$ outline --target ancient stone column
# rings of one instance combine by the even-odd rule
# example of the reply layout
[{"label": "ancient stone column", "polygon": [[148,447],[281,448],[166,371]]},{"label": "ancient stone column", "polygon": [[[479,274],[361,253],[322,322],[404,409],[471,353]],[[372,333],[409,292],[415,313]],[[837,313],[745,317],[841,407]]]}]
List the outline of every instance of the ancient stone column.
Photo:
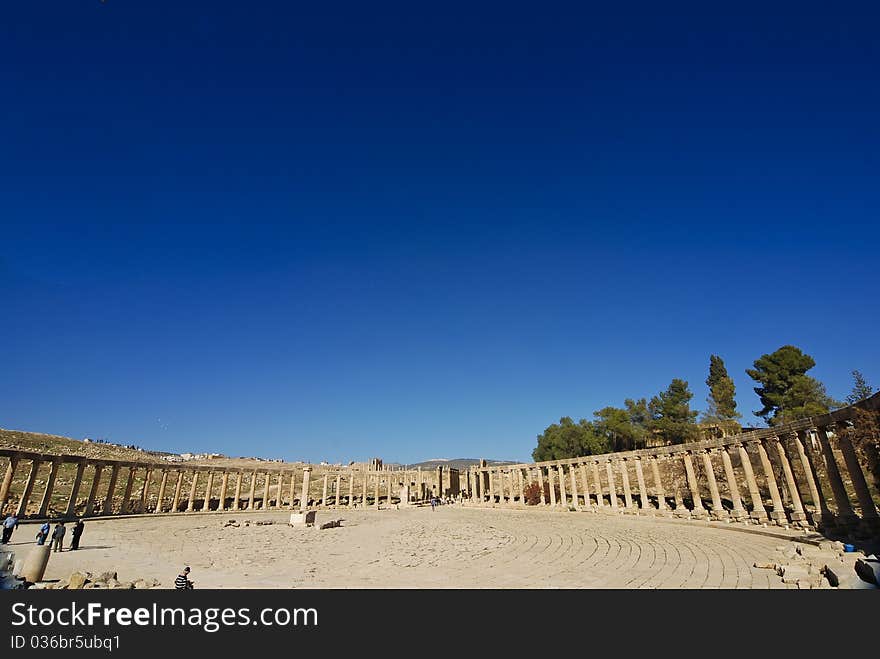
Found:
[{"label": "ancient stone column", "polygon": [[583,491],[584,501],[585,507],[589,508],[591,504],[590,498],[590,494],[586,463],[582,463],[578,466],[581,473],[581,479],[583,486]]},{"label": "ancient stone column", "polygon": [[137,468],[130,465],[121,503],[119,513],[124,514],[130,510],[130,500],[134,482],[134,478]]},{"label": "ancient stone column", "polygon": [[23,492],[20,498],[16,513],[16,517],[24,517],[26,514],[27,507],[34,485],[38,471],[42,463],[42,461],[38,459],[33,459],[31,465],[29,475]]},{"label": "ancient stone column", "polygon": [[729,447],[725,446],[720,451],[726,478],[733,506],[731,513],[732,517],[737,520],[741,520],[749,515],[743,506],[739,489],[729,452]]},{"label": "ancient stone column", "polygon": [[267,510],[269,507],[270,493],[269,495],[270,488],[271,476],[271,472],[267,471],[264,475],[264,486],[263,499],[261,507],[262,510]]},{"label": "ancient stone column", "polygon": [[18,454],[14,454],[9,457],[9,461],[2,485],[0,488],[0,512],[2,512],[5,508],[6,503],[9,497],[9,493],[14,476],[19,460]]},{"label": "ancient stone column", "polygon": [[546,498],[544,493],[544,489],[543,468],[539,466],[537,468],[537,477],[539,488],[540,503],[542,506],[547,504]]},{"label": "ancient stone column", "polygon": [[565,473],[563,464],[559,464],[557,467],[557,471],[559,483],[560,491],[560,504],[563,508],[567,506],[567,496],[565,486]]},{"label": "ancient stone column", "polygon": [[60,459],[54,459],[50,464],[50,471],[40,504],[37,516],[42,518],[46,516],[50,502],[52,493],[57,475],[58,470],[60,467],[61,463]]},{"label": "ancient stone column", "polygon": [[236,485],[234,491],[234,495],[232,505],[232,510],[237,512],[240,508],[241,488],[243,477],[243,472],[239,471],[236,476]]},{"label": "ancient stone column", "polygon": [[755,443],[766,479],[768,489],[770,493],[773,506],[773,510],[770,514],[770,518],[780,524],[786,523],[787,519],[773,470],[772,464],[770,461],[763,441],[759,440]]},{"label": "ancient stone column", "polygon": [[614,478],[612,466],[610,461],[606,459],[605,463],[609,489],[611,507],[616,511],[618,507]]},{"label": "ancient stone column", "polygon": [[[336,489],[334,503],[335,507],[340,507],[341,483],[341,473],[338,473],[336,480]],[[390,501],[390,478],[389,480],[389,503]]]},{"label": "ancient stone column", "polygon": [[307,466],[303,468],[303,480],[300,507],[301,511],[306,511],[308,507],[309,497],[309,484],[311,469],[311,467]]},{"label": "ancient stone column", "polygon": [[294,510],[295,491],[295,487],[296,473],[291,471],[291,477],[289,489],[289,501],[288,510]]},{"label": "ancient stone column", "polygon": [[192,471],[192,478],[189,496],[186,510],[189,512],[194,511],[196,493],[197,489],[197,485],[199,474],[197,470]]},{"label": "ancient stone column", "polygon": [[393,478],[392,479],[393,472],[389,470],[387,477],[387,500],[389,509],[392,503],[392,494],[393,486],[392,482]]},{"label": "ancient stone column", "polygon": [[92,514],[103,469],[103,465],[99,464],[94,464],[94,473],[88,497],[84,515],[89,516]]},{"label": "ancient stone column", "polygon": [[328,475],[329,474],[325,473],[323,478],[323,482],[322,495],[321,505],[327,507],[328,483]]},{"label": "ancient stone column", "polygon": [[571,488],[573,504],[576,509],[579,505],[578,498],[579,494],[578,493],[576,473],[576,469],[574,463],[569,466],[569,472]]},{"label": "ancient stone column", "polygon": [[683,456],[687,481],[692,495],[693,504],[693,508],[691,512],[692,516],[700,519],[706,516],[707,512],[703,506],[699,489],[694,470],[691,453],[690,451],[686,451]]},{"label": "ancient stone column", "polygon": [[374,504],[377,510],[379,510],[379,497],[380,477],[378,473],[374,474]]},{"label": "ancient stone column", "polygon": [[813,506],[813,512],[819,512],[818,517],[814,515],[812,520],[815,525],[820,523],[824,526],[830,524],[833,519],[833,515],[828,507],[823,493],[819,488],[813,465],[806,452],[802,437],[806,434],[802,432],[791,432],[791,440],[795,446],[805,477]]},{"label": "ancient stone column", "polygon": [[826,471],[832,490],[837,510],[837,523],[848,530],[857,526],[857,520],[841,477],[840,472],[829,441],[826,428],[820,426],[816,431],[823,456]]},{"label": "ancient stone column", "polygon": [[723,507],[719,490],[715,476],[710,451],[701,451],[701,457],[709,488],[712,502],[712,507],[711,516],[720,520],[729,518],[727,512]]},{"label": "ancient stone column", "polygon": [[247,508],[249,510],[256,510],[255,496],[256,490],[257,472],[258,471],[254,470],[251,477],[249,492],[249,500]]},{"label": "ancient stone column", "polygon": [[624,491],[625,505],[626,509],[633,509],[633,503],[629,480],[628,469],[625,458],[620,460],[618,460],[618,467],[621,475]]},{"label": "ancient stone column", "polygon": [[204,499],[201,510],[204,511],[210,511],[210,504],[212,496],[214,473],[213,471],[208,471],[207,481]]},{"label": "ancient stone column", "polygon": [[104,508],[102,512],[103,515],[110,515],[113,511],[113,497],[115,492],[115,488],[117,483],[120,466],[116,464],[114,464],[111,469],[111,474],[107,494],[105,498]]},{"label": "ancient stone column", "polygon": [[362,492],[362,506],[367,507],[368,477],[368,473],[365,472],[363,477]]},{"label": "ancient stone column", "polygon": [[149,468],[145,468],[144,481],[141,490],[139,508],[139,512],[144,513],[147,506],[150,486],[153,470]]},{"label": "ancient stone column", "polygon": [[495,479],[493,476],[494,470],[488,470],[489,480],[489,494],[490,492],[489,500],[490,504],[494,505],[495,501]]},{"label": "ancient stone column", "polygon": [[154,513],[159,513],[163,512],[163,502],[166,490],[168,477],[168,469],[162,469],[162,476],[160,484],[156,507],[155,506]]},{"label": "ancient stone column", "polygon": [[640,456],[636,456],[634,459],[635,468],[639,489],[640,503],[640,507],[642,510],[649,509],[650,505],[647,493],[644,476],[642,465],[642,460]]},{"label": "ancient stone column", "polygon": [[82,481],[82,477],[86,466],[86,461],[81,461],[77,463],[77,469],[75,477],[68,500],[66,511],[66,514],[69,518],[75,514],[76,501]]},{"label": "ancient stone column", "polygon": [[597,506],[600,508],[604,507],[604,496],[602,492],[601,485],[598,463],[598,461],[593,461],[592,464],[593,479],[597,502]]},{"label": "ancient stone column", "polygon": [[229,474],[225,469],[222,473],[220,493],[218,507],[218,511],[226,511],[226,503]]},{"label": "ancient stone column", "polygon": [[652,456],[650,461],[652,473],[657,494],[657,505],[658,511],[668,511],[668,506],[665,499],[665,491],[660,472],[658,462],[658,456]]},{"label": "ancient stone column", "polygon": [[555,491],[555,485],[554,478],[555,466],[549,465],[547,473],[548,483],[549,489],[550,505],[555,507],[557,505],[557,501]]},{"label": "ancient stone column", "polygon": [[177,473],[177,478],[172,503],[171,512],[175,513],[179,511],[180,496],[181,494],[183,479],[184,471],[178,468]]},{"label": "ancient stone column", "polygon": [[349,486],[348,507],[352,507],[354,504],[354,487],[355,473],[352,469],[349,473]]},{"label": "ancient stone column", "polygon": [[841,452],[861,509],[862,524],[868,532],[872,532],[880,529],[880,520],[878,516],[876,506],[871,496],[865,477],[850,439],[844,427],[838,426],[840,432],[834,432]]},{"label": "ancient stone column", "polygon": [[767,520],[768,518],[752,467],[748,453],[743,444],[739,443],[734,445],[737,449],[746,479],[752,505],[751,517],[756,520],[762,522]]},{"label": "ancient stone column", "polygon": [[275,509],[281,509],[283,504],[283,487],[284,473],[279,471],[278,476],[277,485],[276,487],[277,491],[275,505]]},{"label": "ancient stone column", "polygon": [[798,485],[796,481],[784,446],[777,435],[776,437],[767,438],[770,445],[774,445],[783,469],[783,473],[786,481],[789,493],[792,510],[790,517],[792,522],[799,525],[803,525],[806,520],[806,515],[802,505]]},{"label": "ancient stone column", "polygon": [[520,505],[525,505],[524,490],[524,484],[523,473],[521,468],[517,468],[517,472],[518,492]]}]

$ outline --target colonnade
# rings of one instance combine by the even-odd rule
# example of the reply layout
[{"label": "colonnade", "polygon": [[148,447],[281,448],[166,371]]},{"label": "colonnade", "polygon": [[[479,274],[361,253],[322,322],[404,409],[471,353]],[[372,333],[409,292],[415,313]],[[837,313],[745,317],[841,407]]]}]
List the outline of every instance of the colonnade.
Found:
[{"label": "colonnade", "polygon": [[0,489],[0,511],[32,518],[255,510],[305,509],[318,506],[375,507],[421,501],[433,496],[461,496],[465,503],[481,506],[525,506],[602,510],[624,514],[644,514],[820,528],[823,532],[880,534],[880,517],[860,456],[850,439],[853,431],[876,433],[875,420],[880,413],[880,393],[861,403],[818,417],[718,439],[527,464],[487,465],[485,461],[463,472],[443,467],[429,470],[354,467],[324,470],[319,478],[312,478],[313,467],[239,468],[105,460],[0,449],[8,463]]},{"label": "colonnade", "polygon": [[[512,506],[530,505],[615,511],[626,514],[650,514],[691,518],[813,527],[834,532],[880,534],[880,517],[863,468],[847,432],[860,422],[850,407],[816,418],[714,440],[536,463],[472,467],[465,478],[466,501],[479,505]],[[856,407],[877,412],[880,407],[880,393]]]},{"label": "colonnade", "polygon": [[[50,515],[64,517],[159,513],[255,510],[304,509],[315,506],[378,506],[383,500],[386,505],[418,501],[441,493],[451,470],[387,469],[372,471],[353,468],[325,472],[319,482],[320,494],[310,492],[316,485],[311,476],[312,466],[305,466],[300,471],[199,466],[180,466],[157,463],[134,463],[0,449],[0,456],[9,459],[0,491],[0,511],[13,512],[20,518],[44,518]],[[64,465],[70,465],[75,474],[63,493],[63,505],[58,506],[58,475]],[[24,485],[14,498],[11,487],[16,476],[26,472]],[[48,475],[39,493],[34,491],[40,473],[46,470],[48,464]],[[409,485],[410,500],[401,502],[400,494],[402,485]],[[90,483],[87,493],[82,491],[84,479]]]}]

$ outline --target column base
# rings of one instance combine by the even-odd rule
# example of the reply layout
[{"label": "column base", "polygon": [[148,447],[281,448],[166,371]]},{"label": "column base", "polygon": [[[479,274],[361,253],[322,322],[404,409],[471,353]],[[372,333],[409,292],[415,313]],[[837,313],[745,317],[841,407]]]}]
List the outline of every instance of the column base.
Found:
[{"label": "column base", "polygon": [[783,525],[787,523],[788,519],[784,511],[771,511],[769,514],[769,519],[778,524]]},{"label": "column base", "polygon": [[759,523],[767,522],[769,518],[765,510],[755,511],[754,510],[750,513],[749,517]]},{"label": "column base", "polygon": [[804,512],[792,511],[789,516],[790,520],[794,523],[804,522],[808,519]]},{"label": "column base", "polygon": [[710,518],[715,520],[724,521],[730,518],[728,511],[723,508],[719,510],[712,510],[710,514]]},{"label": "column base", "polygon": [[748,517],[748,512],[743,509],[733,509],[730,514],[733,519],[738,521]]},{"label": "column base", "polygon": [[691,517],[695,519],[705,519],[709,517],[708,511],[703,508],[698,508],[691,511]]}]

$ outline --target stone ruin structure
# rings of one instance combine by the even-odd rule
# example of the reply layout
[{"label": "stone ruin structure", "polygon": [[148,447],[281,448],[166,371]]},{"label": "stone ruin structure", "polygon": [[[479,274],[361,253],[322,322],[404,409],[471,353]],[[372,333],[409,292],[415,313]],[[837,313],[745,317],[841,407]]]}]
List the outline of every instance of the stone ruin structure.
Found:
[{"label": "stone ruin structure", "polygon": [[[379,459],[343,468],[330,468],[313,480],[311,466],[265,466],[257,469],[118,461],[0,449],[8,463],[0,491],[0,510],[31,519],[250,510],[307,510],[319,507],[377,507],[425,501],[433,496],[458,498],[467,506],[526,507],[526,488],[534,482],[540,495],[535,509],[573,509],[788,526],[818,529],[827,535],[872,537],[880,534],[880,518],[862,463],[866,463],[852,443],[853,432],[869,433],[875,442],[880,408],[880,392],[865,401],[824,415],[757,431],[689,443],[537,463],[488,466],[485,460],[463,472],[441,466],[434,470],[386,468]],[[27,478],[21,492],[11,492],[15,474],[27,469]],[[72,476],[62,493],[55,492],[60,473]],[[35,493],[38,473],[46,474],[41,493]]]}]

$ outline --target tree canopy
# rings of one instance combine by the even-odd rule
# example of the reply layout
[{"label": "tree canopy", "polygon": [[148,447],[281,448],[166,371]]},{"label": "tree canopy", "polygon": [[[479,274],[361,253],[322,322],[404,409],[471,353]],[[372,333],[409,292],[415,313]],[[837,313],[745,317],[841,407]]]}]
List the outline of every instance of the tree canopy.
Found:
[{"label": "tree canopy", "polygon": [[626,451],[644,448],[649,431],[650,414],[647,406],[646,399],[642,398],[637,400],[625,399],[624,408],[606,407],[593,413],[595,418],[593,426],[598,435],[602,437],[613,451]]},{"label": "tree canopy", "polygon": [[561,459],[608,452],[610,448],[605,439],[596,433],[595,429],[591,423],[584,419],[575,423],[571,417],[562,417],[558,424],[552,424],[545,429],[543,433],[537,436],[538,444],[532,453],[532,458],[537,462]]},{"label": "tree canopy", "polygon": [[754,369],[747,369],[746,373],[762,386],[754,388],[763,406],[761,410],[753,413],[761,417],[771,426],[779,425],[800,418],[823,414],[839,404],[828,395],[823,384],[805,373],[815,365],[815,360],[795,346],[785,345],[772,353],[764,355],[754,362]]},{"label": "tree canopy", "polygon": [[845,399],[848,405],[852,405],[873,395],[874,390],[867,382],[861,372],[853,369],[852,374],[854,381],[852,391]]},{"label": "tree canopy", "polygon": [[690,401],[693,396],[687,381],[675,377],[666,390],[653,397],[648,405],[652,419],[651,427],[666,443],[679,444],[696,439],[698,431],[695,422],[698,412],[690,409]]}]

